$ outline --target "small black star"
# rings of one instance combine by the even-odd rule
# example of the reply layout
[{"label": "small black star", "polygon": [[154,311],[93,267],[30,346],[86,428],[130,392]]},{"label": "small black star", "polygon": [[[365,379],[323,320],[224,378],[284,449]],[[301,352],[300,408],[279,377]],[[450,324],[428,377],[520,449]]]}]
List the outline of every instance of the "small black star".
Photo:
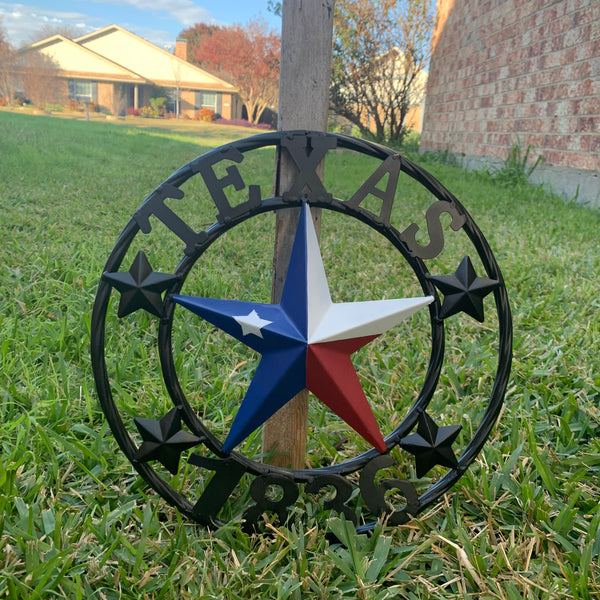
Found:
[{"label": "small black star", "polygon": [[464,256],[456,272],[452,275],[427,276],[444,295],[444,300],[442,306],[441,317],[445,318],[460,312],[465,312],[480,322],[484,322],[484,315],[483,298],[499,285],[500,281],[477,276],[474,269],[469,256]]},{"label": "small black star", "polygon": [[161,318],[163,311],[161,293],[178,279],[177,275],[154,272],[144,252],[139,250],[128,272],[105,272],[102,277],[111,283],[121,294],[118,312],[118,318],[123,317],[141,308]]},{"label": "small black star", "polygon": [[181,419],[179,410],[176,406],[164,416],[160,421],[142,418],[134,418],[135,423],[144,441],[134,456],[134,460],[141,462],[147,462],[151,460],[158,460],[173,474],[177,474],[181,452],[201,443],[202,439],[181,429]]},{"label": "small black star", "polygon": [[451,446],[463,427],[459,425],[438,427],[427,413],[422,413],[419,418],[417,432],[410,435],[400,440],[401,447],[415,456],[417,477],[421,478],[432,468],[437,465],[455,468],[458,463]]}]

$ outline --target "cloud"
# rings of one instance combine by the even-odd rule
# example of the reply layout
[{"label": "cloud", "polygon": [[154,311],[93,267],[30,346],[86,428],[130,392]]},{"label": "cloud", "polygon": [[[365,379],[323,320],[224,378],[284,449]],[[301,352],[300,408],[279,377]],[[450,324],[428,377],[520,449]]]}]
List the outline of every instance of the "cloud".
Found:
[{"label": "cloud", "polygon": [[0,2],[0,16],[2,20],[2,26],[11,44],[16,47],[29,43],[36,32],[49,25],[71,25],[75,22],[82,25],[86,32],[97,28],[97,23],[95,19],[82,13],[74,11],[61,11],[43,7],[25,5],[12,3]]},{"label": "cloud", "polygon": [[190,26],[199,22],[211,23],[216,22],[209,10],[201,7],[191,0],[180,0],[175,2],[172,0],[94,0],[99,3],[130,6],[139,10],[164,13],[169,17],[175,20],[183,26]]},{"label": "cloud", "polygon": [[[45,7],[43,0],[33,0],[31,5],[0,0],[0,21],[10,43],[16,48],[32,42],[36,33],[49,25],[59,26],[63,25],[76,29],[82,35],[115,22],[125,28],[162,47],[172,45],[176,36],[176,30],[186,28],[200,22],[211,24],[223,24],[214,18],[210,11],[191,0],[93,0],[93,3],[77,3],[77,8],[89,9],[90,14],[74,10],[62,10]],[[148,19],[140,18],[136,22],[132,10],[146,13]],[[119,16],[119,6],[127,19],[110,17],[111,12]],[[96,10],[92,9],[93,4],[97,5]],[[160,27],[151,27],[155,24]],[[102,9],[98,12],[100,5]]]}]

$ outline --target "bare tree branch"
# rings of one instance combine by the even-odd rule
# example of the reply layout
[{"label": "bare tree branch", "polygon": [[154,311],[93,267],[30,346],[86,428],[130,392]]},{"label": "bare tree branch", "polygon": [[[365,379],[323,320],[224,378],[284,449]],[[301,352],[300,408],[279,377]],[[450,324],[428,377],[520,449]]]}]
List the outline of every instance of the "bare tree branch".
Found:
[{"label": "bare tree branch", "polygon": [[405,120],[411,105],[420,103],[424,90],[424,69],[428,61],[429,39],[433,23],[431,0],[338,0],[336,7],[333,68],[331,99],[333,110],[356,125],[365,133],[374,129],[374,136],[381,141],[400,143],[406,133]]}]

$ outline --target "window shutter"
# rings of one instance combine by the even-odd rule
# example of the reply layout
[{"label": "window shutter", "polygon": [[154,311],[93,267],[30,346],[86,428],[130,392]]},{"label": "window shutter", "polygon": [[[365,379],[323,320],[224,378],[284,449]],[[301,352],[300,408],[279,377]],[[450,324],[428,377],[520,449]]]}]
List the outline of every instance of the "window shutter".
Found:
[{"label": "window shutter", "polygon": [[69,79],[68,82],[68,97],[72,99],[73,98],[75,98],[75,83],[73,79]]},{"label": "window shutter", "polygon": [[96,103],[98,102],[98,88],[97,90],[98,85],[97,81],[92,81],[91,84],[92,89],[91,91],[92,95],[91,100]]},{"label": "window shutter", "polygon": [[221,94],[220,92],[216,94],[216,113],[220,118],[222,111],[222,92]]}]

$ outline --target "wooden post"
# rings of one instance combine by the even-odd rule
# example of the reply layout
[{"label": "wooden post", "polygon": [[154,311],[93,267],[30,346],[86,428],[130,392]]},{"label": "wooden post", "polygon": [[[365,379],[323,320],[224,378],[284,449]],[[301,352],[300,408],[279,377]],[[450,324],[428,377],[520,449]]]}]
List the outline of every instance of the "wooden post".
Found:
[{"label": "wooden post", "polygon": [[[282,18],[282,40],[280,73],[278,130],[307,130],[326,131],[327,126],[329,85],[331,68],[334,0],[284,0]],[[272,454],[270,460],[271,464],[297,469],[304,468],[308,413],[308,392],[304,390],[265,423],[263,434],[263,452]],[[300,210],[285,210],[277,213],[272,294],[272,302],[280,300]],[[297,171],[295,164],[284,150],[277,166],[279,172],[276,178],[280,188],[274,192],[279,195],[291,184]],[[320,210],[312,209],[311,213],[318,234],[320,230]]]}]

